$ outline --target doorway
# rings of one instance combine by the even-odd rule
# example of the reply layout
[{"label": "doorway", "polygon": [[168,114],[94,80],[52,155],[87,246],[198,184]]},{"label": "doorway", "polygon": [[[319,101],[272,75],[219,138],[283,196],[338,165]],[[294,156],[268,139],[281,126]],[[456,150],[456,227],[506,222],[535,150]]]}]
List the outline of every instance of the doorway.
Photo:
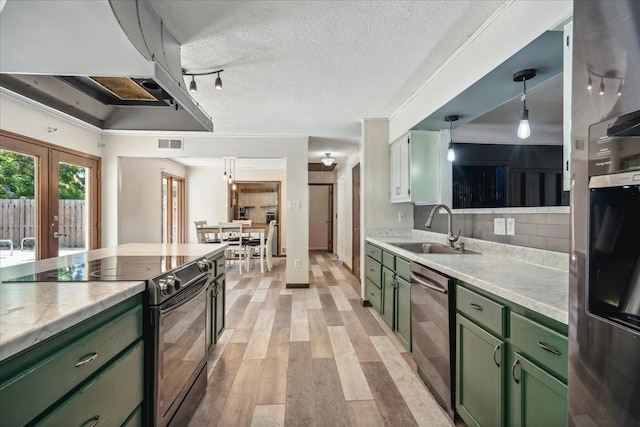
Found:
[{"label": "doorway", "polygon": [[184,228],[185,220],[184,216],[185,208],[185,186],[184,179],[169,174],[163,173],[162,178],[162,243],[184,243],[185,239],[185,232]]},{"label": "doorway", "polygon": [[309,184],[309,249],[326,251],[332,253],[333,249],[333,184],[325,183],[320,183],[316,184]]},{"label": "doorway", "polygon": [[354,275],[360,280],[360,262],[361,258],[360,229],[360,195],[361,191],[360,174],[360,162],[352,168],[352,239],[352,270]]},{"label": "doorway", "polygon": [[[17,248],[32,250],[34,260],[93,249],[100,247],[101,224],[100,219],[100,158],[87,154],[67,149],[6,131],[0,131],[0,155],[2,159],[2,174],[11,175],[13,180],[4,183],[0,197],[4,225],[0,239],[11,242]],[[2,265],[8,265],[14,261],[7,259]]]}]

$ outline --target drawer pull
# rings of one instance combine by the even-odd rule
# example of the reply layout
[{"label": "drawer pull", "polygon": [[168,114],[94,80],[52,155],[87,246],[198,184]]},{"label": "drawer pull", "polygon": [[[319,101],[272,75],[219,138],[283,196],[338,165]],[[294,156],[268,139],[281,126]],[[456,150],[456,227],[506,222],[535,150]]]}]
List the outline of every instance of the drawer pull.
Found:
[{"label": "drawer pull", "polygon": [[515,373],[516,369],[520,362],[519,363],[519,359],[516,359],[512,367],[512,376],[516,384],[519,384],[519,380],[516,378],[516,374]]},{"label": "drawer pull", "polygon": [[479,305],[474,303],[470,303],[470,306],[474,309],[479,311],[483,311],[483,310],[482,306]]},{"label": "drawer pull", "polygon": [[[98,425],[100,420],[100,416],[98,415],[96,415],[82,425],[86,425],[88,424],[88,427],[94,427]],[[89,424],[88,423],[92,422],[93,423]]]},{"label": "drawer pull", "polygon": [[499,348],[500,350],[500,344],[497,344],[495,348],[494,347],[493,356],[493,360],[496,366],[499,367],[500,367],[500,362],[498,361],[496,361],[496,353],[497,355]]},{"label": "drawer pull", "polygon": [[80,367],[85,365],[95,360],[98,356],[98,352],[94,352],[92,355],[83,360],[76,363],[75,365],[76,367]]},{"label": "drawer pull", "polygon": [[558,350],[554,348],[550,347],[539,341],[537,341],[538,346],[544,350],[558,356],[562,353]]}]

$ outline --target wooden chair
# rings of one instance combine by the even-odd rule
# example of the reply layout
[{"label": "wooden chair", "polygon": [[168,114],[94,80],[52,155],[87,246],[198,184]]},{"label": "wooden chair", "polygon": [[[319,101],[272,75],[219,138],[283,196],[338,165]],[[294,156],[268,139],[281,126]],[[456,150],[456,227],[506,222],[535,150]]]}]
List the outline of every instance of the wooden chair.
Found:
[{"label": "wooden chair", "polygon": [[267,262],[267,267],[268,271],[272,270],[272,252],[271,248],[273,235],[276,221],[272,220],[269,224],[267,232],[265,238],[264,253],[261,253],[260,242],[260,238],[248,240],[247,246],[250,250],[249,254],[251,259],[255,257],[259,257],[264,256]]},{"label": "wooden chair", "polygon": [[220,239],[213,233],[201,231],[199,229],[207,226],[207,221],[194,221],[198,240],[198,243],[220,243]]},{"label": "wooden chair", "polygon": [[238,261],[239,269],[239,273],[242,274],[242,268],[243,262],[248,272],[248,255],[249,253],[246,244],[248,240],[243,236],[242,223],[224,222],[219,222],[219,236],[222,243],[227,243],[228,247],[225,254],[228,261]]}]

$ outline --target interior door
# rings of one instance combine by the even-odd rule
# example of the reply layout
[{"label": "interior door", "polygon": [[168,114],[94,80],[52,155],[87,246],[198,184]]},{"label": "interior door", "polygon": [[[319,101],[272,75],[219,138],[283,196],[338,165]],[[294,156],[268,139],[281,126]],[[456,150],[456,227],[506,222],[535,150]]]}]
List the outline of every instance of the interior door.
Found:
[{"label": "interior door", "polygon": [[325,250],[332,253],[333,247],[333,223],[332,219],[333,215],[333,197],[332,184],[309,184],[310,215],[309,216],[309,246],[310,250]]},{"label": "interior door", "polygon": [[185,207],[185,187],[183,178],[178,177],[167,174],[163,174],[162,179],[162,243],[184,243],[185,239],[184,224],[185,220],[184,215]]},{"label": "interior door", "polygon": [[352,204],[353,208],[352,213],[352,222],[353,226],[352,239],[352,270],[354,275],[360,280],[360,261],[361,257],[360,252],[361,251],[360,244],[360,194],[361,190],[360,181],[360,164],[358,164],[352,168]]}]

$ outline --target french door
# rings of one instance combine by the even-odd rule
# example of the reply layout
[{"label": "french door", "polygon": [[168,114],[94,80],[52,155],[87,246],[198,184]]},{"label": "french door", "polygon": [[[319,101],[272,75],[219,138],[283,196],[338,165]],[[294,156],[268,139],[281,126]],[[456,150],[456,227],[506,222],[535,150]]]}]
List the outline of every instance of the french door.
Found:
[{"label": "french door", "polygon": [[179,177],[163,173],[162,178],[162,243],[184,243],[185,239],[184,225],[185,187],[184,179]]},{"label": "french door", "polygon": [[[100,161],[98,157],[57,146],[5,131],[0,131],[0,154],[3,158],[2,171],[11,174],[11,183],[5,180],[0,198],[2,206],[2,217],[1,239],[11,240],[23,252],[33,246],[34,259],[43,259],[65,254],[99,248],[101,231],[100,220]],[[15,167],[13,171],[6,166],[15,162]]]}]

